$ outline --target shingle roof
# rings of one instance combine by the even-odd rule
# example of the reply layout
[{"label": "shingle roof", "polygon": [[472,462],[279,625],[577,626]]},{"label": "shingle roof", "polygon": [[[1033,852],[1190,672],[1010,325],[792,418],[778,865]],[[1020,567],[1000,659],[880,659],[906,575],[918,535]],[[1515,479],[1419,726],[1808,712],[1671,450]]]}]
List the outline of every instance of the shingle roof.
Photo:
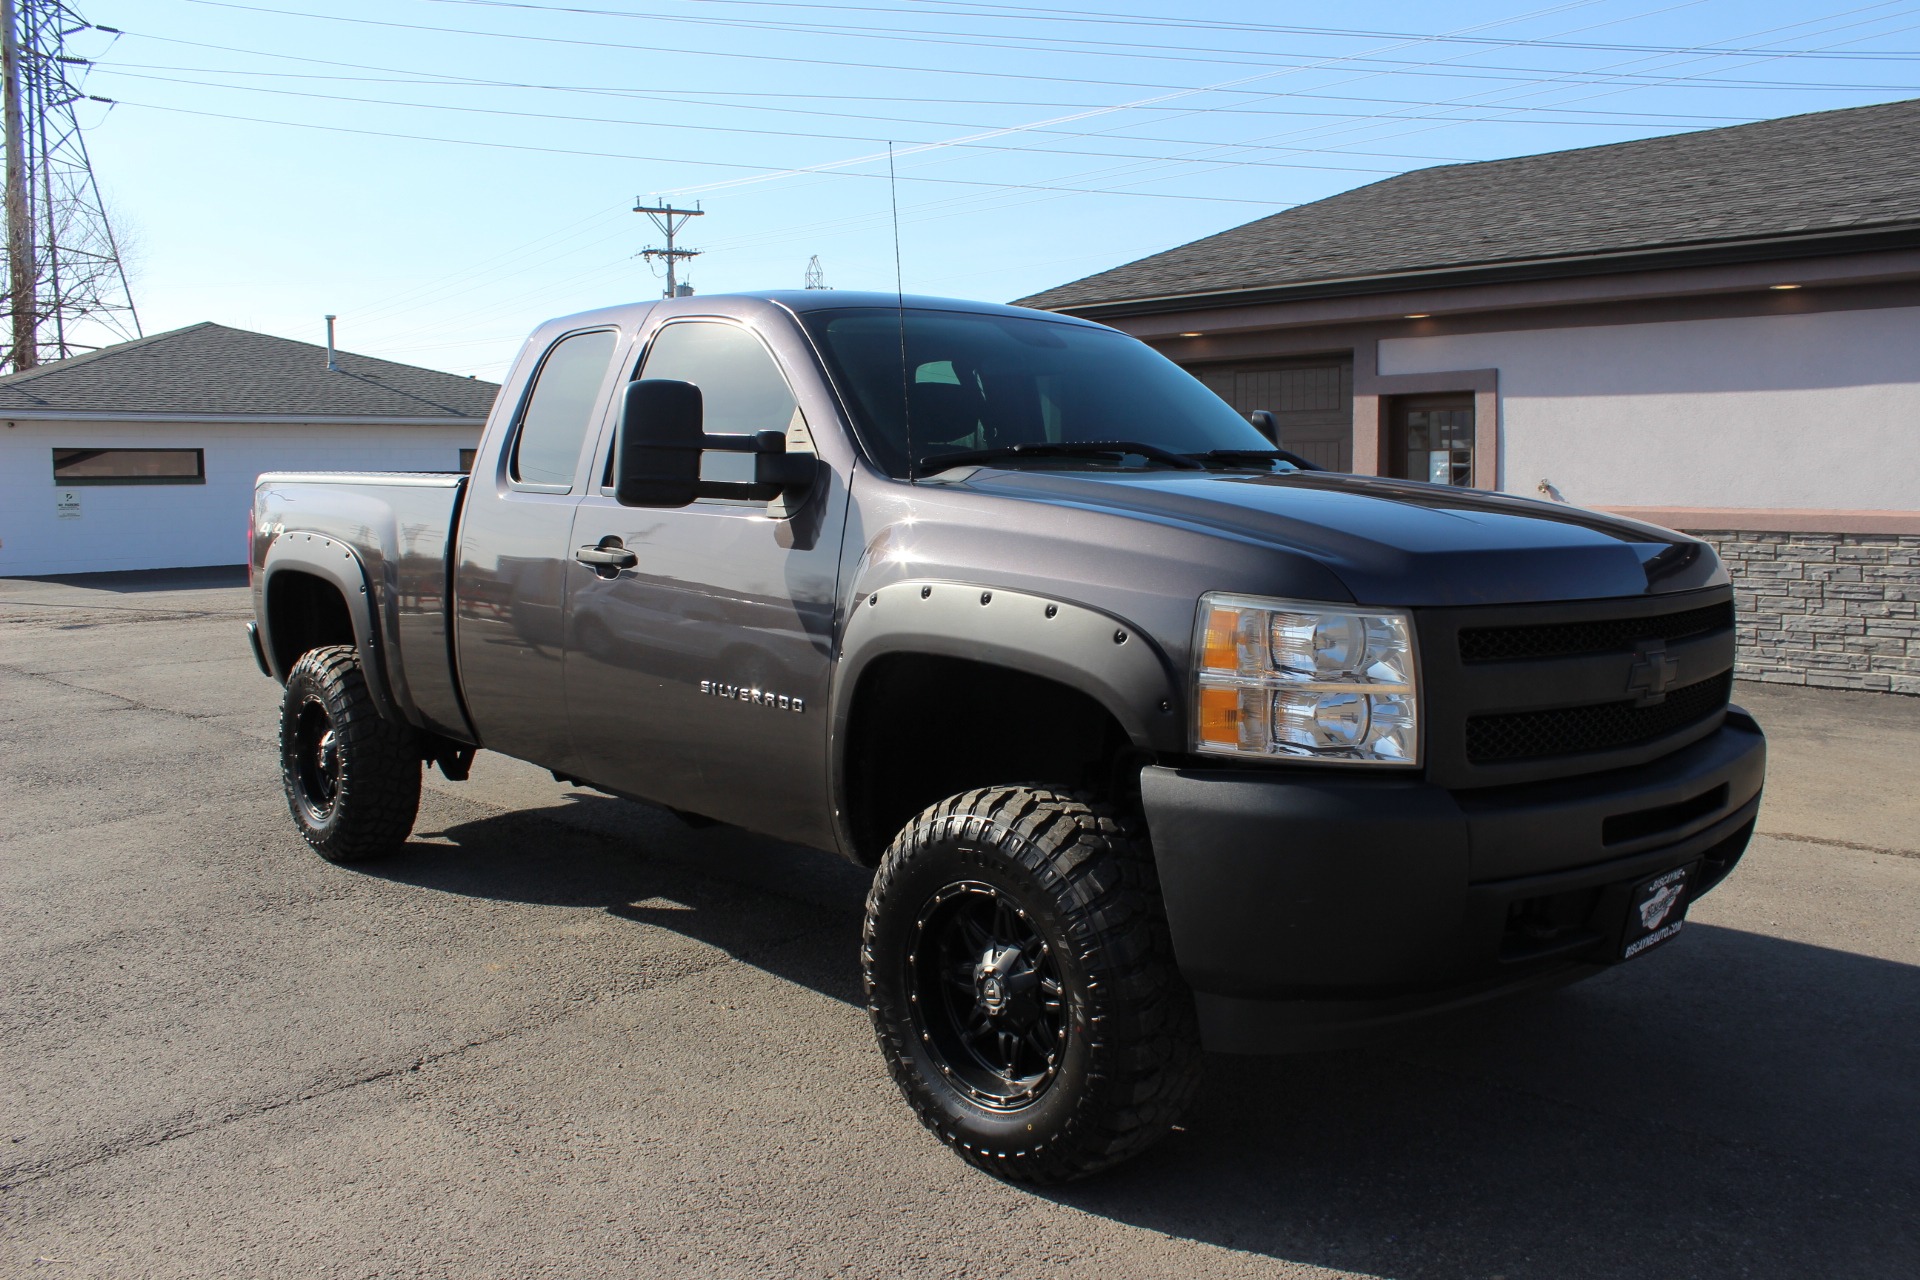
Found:
[{"label": "shingle roof", "polygon": [[1724,128],[1510,159],[1421,169],[1295,208],[1021,299],[1020,305],[1049,308],[1270,288],[1453,268],[1920,223],[1920,98],[1886,104],[1802,115]]},{"label": "shingle roof", "polygon": [[179,414],[478,419],[486,417],[498,388],[494,383],[345,352],[337,352],[338,371],[327,370],[324,346],[204,322],[0,377],[0,413],[46,411]]}]

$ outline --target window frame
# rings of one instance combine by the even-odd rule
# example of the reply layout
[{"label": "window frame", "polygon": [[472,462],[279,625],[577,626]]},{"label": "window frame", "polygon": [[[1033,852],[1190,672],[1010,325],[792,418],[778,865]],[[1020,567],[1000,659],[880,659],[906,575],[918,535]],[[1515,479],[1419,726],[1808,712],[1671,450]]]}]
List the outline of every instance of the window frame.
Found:
[{"label": "window frame", "polygon": [[594,435],[596,415],[604,430],[609,382],[621,365],[622,330],[615,324],[601,324],[568,331],[558,335],[548,344],[528,379],[515,408],[510,433],[497,458],[500,477],[510,491],[564,496],[575,493],[580,486],[580,458],[576,455],[574,476],[565,484],[522,481],[514,475],[525,419],[547,363],[562,344],[572,339],[598,333],[608,333],[614,337],[613,349],[582,436],[582,445]]},{"label": "window frame", "polygon": [[1444,487],[1474,489],[1480,463],[1479,408],[1475,392],[1467,390],[1402,394],[1393,397],[1388,418],[1388,465],[1384,472],[1388,477],[1434,484],[1427,476],[1400,475],[1398,471],[1406,469],[1407,437],[1410,430],[1409,415],[1415,412],[1465,412],[1469,415],[1467,431],[1469,441],[1466,462],[1451,461],[1450,468],[1465,466],[1468,479],[1463,483],[1449,480]]},{"label": "window frame", "polygon": [[[206,485],[205,448],[180,446],[111,446],[97,447],[68,445],[51,447],[50,466],[53,486],[57,488],[136,486],[154,485]],[[73,476],[63,477],[59,474],[60,454],[74,452],[91,454],[140,453],[173,453],[194,455],[196,474],[189,476],[130,475],[126,476]]]},{"label": "window frame", "polygon": [[[649,332],[631,362],[629,374],[618,383],[619,388],[641,379],[648,359],[661,335],[673,326],[694,323],[725,325],[743,331],[757,343],[783,381],[810,438],[814,439],[813,424],[808,418],[791,374],[764,336],[751,325],[735,317],[716,315],[669,316]],[[615,486],[608,480],[618,428],[618,413],[609,414],[593,457],[591,476],[599,477],[590,491],[604,497],[615,496]],[[768,503],[756,499],[696,496],[693,504],[742,509],[764,513]]]}]

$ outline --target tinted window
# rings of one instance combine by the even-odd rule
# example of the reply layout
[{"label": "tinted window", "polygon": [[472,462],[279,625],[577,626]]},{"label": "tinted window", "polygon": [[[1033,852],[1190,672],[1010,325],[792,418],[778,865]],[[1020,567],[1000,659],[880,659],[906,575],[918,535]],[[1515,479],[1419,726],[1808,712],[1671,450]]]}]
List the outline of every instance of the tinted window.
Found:
[{"label": "tinted window", "polygon": [[512,475],[517,481],[570,486],[586,431],[598,403],[598,395],[618,338],[613,331],[599,331],[566,337],[549,351],[536,377],[535,385],[524,410],[514,450]]},{"label": "tinted window", "polygon": [[1108,330],[1046,320],[958,312],[853,310],[814,312],[804,317],[856,417],[856,425],[877,464],[895,476],[905,476],[909,445],[916,459],[958,450],[1044,442],[1135,440],[1183,453],[1272,447],[1244,418],[1185,371],[1136,339]]},{"label": "tinted window", "polygon": [[52,451],[54,481],[65,485],[168,483],[200,483],[204,481],[204,454],[199,448],[128,449],[57,448]]},{"label": "tinted window", "polygon": [[778,367],[756,337],[735,325],[711,322],[681,322],[665,326],[654,339],[645,360],[641,376],[690,382],[702,389],[705,432],[712,434],[750,434],[762,431],[786,431],[792,422],[798,405]]}]

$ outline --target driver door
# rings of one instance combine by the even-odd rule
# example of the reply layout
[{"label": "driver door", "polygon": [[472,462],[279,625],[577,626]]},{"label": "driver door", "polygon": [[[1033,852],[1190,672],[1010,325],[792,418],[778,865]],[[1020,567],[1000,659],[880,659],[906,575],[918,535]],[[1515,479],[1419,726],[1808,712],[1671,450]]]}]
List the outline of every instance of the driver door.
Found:
[{"label": "driver door", "polygon": [[[776,518],[765,502],[704,498],[677,510],[622,507],[606,483],[581,498],[572,524],[574,552],[617,545],[635,557],[630,568],[572,562],[567,569],[567,705],[579,767],[584,777],[614,790],[798,841],[832,846],[830,807],[825,803],[827,708],[840,543],[846,517],[846,486],[825,469],[792,516]],[[785,429],[791,452],[817,452],[790,382],[773,355],[751,329],[720,318],[668,321],[653,335],[636,376],[689,381],[702,389],[707,434],[740,434]],[[736,478],[712,472],[746,457],[711,453],[702,467],[710,480]]]}]

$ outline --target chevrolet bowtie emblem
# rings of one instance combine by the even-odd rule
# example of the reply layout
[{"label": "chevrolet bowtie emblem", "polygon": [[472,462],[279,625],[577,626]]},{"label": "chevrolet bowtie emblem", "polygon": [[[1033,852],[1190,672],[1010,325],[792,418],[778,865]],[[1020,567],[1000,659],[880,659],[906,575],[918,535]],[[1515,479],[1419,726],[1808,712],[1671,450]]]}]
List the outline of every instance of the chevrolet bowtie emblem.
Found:
[{"label": "chevrolet bowtie emblem", "polygon": [[1635,697],[1637,706],[1650,706],[1662,702],[1678,675],[1678,660],[1667,654],[1664,641],[1653,639],[1639,642],[1628,675],[1627,692]]}]

